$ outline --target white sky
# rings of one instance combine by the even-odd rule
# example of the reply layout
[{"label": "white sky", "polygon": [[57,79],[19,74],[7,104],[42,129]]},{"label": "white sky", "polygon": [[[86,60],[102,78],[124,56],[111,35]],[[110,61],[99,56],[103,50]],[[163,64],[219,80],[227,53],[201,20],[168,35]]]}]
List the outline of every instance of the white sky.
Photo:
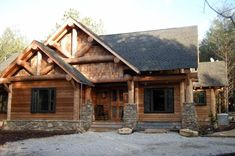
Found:
[{"label": "white sky", "polygon": [[105,34],[127,32],[158,29],[194,25],[198,25],[199,29],[199,39],[202,39],[212,20],[215,18],[216,14],[207,7],[204,13],[204,0],[114,0],[42,0],[0,0],[0,33],[2,33],[5,28],[9,26],[17,30],[30,41],[34,39],[39,40],[39,41],[45,39],[55,26],[55,23],[61,19],[65,10],[73,8],[79,11],[82,17],[85,16],[89,16],[97,20],[102,19],[104,26]]}]

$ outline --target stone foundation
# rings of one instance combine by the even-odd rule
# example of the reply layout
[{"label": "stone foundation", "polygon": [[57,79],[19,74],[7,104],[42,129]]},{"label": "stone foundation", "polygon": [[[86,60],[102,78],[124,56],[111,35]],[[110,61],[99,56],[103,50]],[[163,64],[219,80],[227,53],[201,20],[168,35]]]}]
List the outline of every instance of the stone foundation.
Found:
[{"label": "stone foundation", "polygon": [[197,116],[196,112],[195,105],[194,103],[184,103],[182,114],[182,128],[184,129],[188,129],[198,131],[199,129],[198,123],[197,120]]},{"label": "stone foundation", "polygon": [[64,121],[48,120],[12,120],[10,121],[4,121],[4,125],[3,130],[24,131],[22,130],[48,131],[73,131],[82,132],[84,131],[83,127],[83,123],[80,121],[72,121],[68,120]]},{"label": "stone foundation", "polygon": [[132,129],[136,129],[137,123],[137,105],[135,104],[126,104],[124,108],[124,112],[123,123],[123,127],[127,127]]},{"label": "stone foundation", "polygon": [[93,108],[93,104],[90,102],[85,103],[87,104],[82,105],[80,113],[80,120],[81,120],[83,124],[82,123],[84,130],[88,130],[91,126],[93,119],[93,112],[94,112]]}]

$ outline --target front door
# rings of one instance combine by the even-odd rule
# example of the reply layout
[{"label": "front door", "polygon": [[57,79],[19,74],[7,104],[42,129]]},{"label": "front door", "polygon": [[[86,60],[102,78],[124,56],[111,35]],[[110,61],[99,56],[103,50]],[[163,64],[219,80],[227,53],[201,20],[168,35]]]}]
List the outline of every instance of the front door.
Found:
[{"label": "front door", "polygon": [[126,97],[127,93],[125,93],[123,89],[113,89],[111,92],[111,120],[116,121],[121,121],[123,117],[124,102],[125,103],[127,102]]}]

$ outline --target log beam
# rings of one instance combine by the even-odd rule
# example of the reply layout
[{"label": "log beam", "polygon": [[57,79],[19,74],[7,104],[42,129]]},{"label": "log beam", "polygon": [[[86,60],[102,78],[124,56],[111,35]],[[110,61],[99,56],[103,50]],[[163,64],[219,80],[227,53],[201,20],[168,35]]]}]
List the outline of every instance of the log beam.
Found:
[{"label": "log beam", "polygon": [[32,75],[36,75],[35,71],[30,67],[29,63],[26,62],[21,60],[17,60],[17,65],[24,67],[26,71]]},{"label": "log beam", "polygon": [[127,82],[128,88],[128,103],[132,103],[133,105],[134,101],[134,97],[135,99],[134,94],[134,88],[135,90],[134,85],[134,81],[132,80]]},{"label": "log beam", "polygon": [[76,57],[80,57],[84,56],[84,54],[88,52],[92,45],[93,44],[89,43],[87,44],[83,46],[82,46],[80,50],[76,51],[75,55]]},{"label": "log beam", "polygon": [[77,50],[77,32],[76,28],[73,28],[72,31],[72,35],[71,39],[72,39],[71,43],[73,44],[71,44],[72,48],[71,46],[72,53],[72,57],[75,57]]},{"label": "log beam", "polygon": [[108,79],[94,79],[93,78],[92,83],[105,83],[118,82],[126,82],[132,80],[132,78],[128,78],[124,77],[125,78],[121,78],[111,79],[112,78]]},{"label": "log beam", "polygon": [[41,74],[44,75],[48,74],[50,71],[54,69],[54,64],[50,64],[41,70]]},{"label": "log beam", "polygon": [[35,74],[40,75],[41,67],[42,54],[38,51],[37,54],[37,73]]},{"label": "log beam", "polygon": [[167,75],[151,76],[134,76],[134,81],[166,81],[177,80],[177,81],[186,79],[188,77],[184,74],[178,74],[176,75]]},{"label": "log beam", "polygon": [[193,103],[193,83],[191,79],[189,78],[185,81],[187,81],[186,84],[186,103]]},{"label": "log beam", "polygon": [[89,43],[93,42],[93,38],[90,36],[88,36],[87,40]]},{"label": "log beam", "polygon": [[66,28],[54,41],[57,42],[59,42],[64,36],[68,31]]},{"label": "log beam", "polygon": [[26,76],[28,77],[22,76],[13,77],[6,79],[11,82],[26,81],[33,81],[48,80],[62,79],[66,79],[66,75],[46,75],[42,76],[40,75],[37,75],[33,76]]},{"label": "log beam", "polygon": [[63,54],[63,50],[60,45],[60,44],[54,41],[50,41],[49,44],[49,46],[56,48],[59,53],[60,54],[64,57],[70,57],[68,56],[64,53]]},{"label": "log beam", "polygon": [[111,56],[107,55],[109,56],[104,56],[88,57],[86,56],[78,58],[68,58],[64,59],[66,63],[75,64],[81,64],[94,63],[109,62],[113,62],[114,58],[114,57],[110,55]]},{"label": "log beam", "polygon": [[11,112],[12,98],[12,84],[10,84],[9,87],[8,97],[7,108],[7,120],[11,120]]},{"label": "log beam", "polygon": [[180,102],[181,112],[183,112],[183,108],[185,101],[185,81],[181,81],[180,84]]},{"label": "log beam", "polygon": [[116,57],[115,56],[114,61],[115,63],[119,63],[120,61],[120,59]]},{"label": "log beam", "polygon": [[216,116],[216,101],[215,90],[212,88],[210,89],[211,93],[211,112],[213,117],[215,118]]},{"label": "log beam", "polygon": [[0,84],[3,84],[10,83],[9,79],[5,78],[0,78]]}]

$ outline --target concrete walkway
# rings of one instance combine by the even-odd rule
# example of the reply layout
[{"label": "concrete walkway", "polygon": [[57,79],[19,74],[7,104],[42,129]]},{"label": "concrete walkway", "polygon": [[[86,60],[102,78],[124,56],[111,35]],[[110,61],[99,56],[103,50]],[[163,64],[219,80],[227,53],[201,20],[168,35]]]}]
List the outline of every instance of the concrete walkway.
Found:
[{"label": "concrete walkway", "polygon": [[235,129],[231,129],[233,130],[226,131],[218,132],[211,134],[210,134],[206,136],[217,137],[234,137],[235,139]]},{"label": "concrete walkway", "polygon": [[48,138],[32,139],[15,142],[6,144],[0,147],[0,155],[13,156],[23,156],[27,155],[34,156],[75,156],[82,155],[101,156],[99,155],[106,156],[118,155],[122,156],[135,155],[140,156],[144,155],[147,156],[164,155],[168,156],[169,155],[192,156],[217,155],[227,153],[235,153],[235,138],[202,137],[190,138],[182,137],[177,133],[169,132],[171,133],[156,134],[134,133],[130,135],[120,135],[115,132],[88,132],[83,134],[77,134],[60,136],[56,136]]}]

